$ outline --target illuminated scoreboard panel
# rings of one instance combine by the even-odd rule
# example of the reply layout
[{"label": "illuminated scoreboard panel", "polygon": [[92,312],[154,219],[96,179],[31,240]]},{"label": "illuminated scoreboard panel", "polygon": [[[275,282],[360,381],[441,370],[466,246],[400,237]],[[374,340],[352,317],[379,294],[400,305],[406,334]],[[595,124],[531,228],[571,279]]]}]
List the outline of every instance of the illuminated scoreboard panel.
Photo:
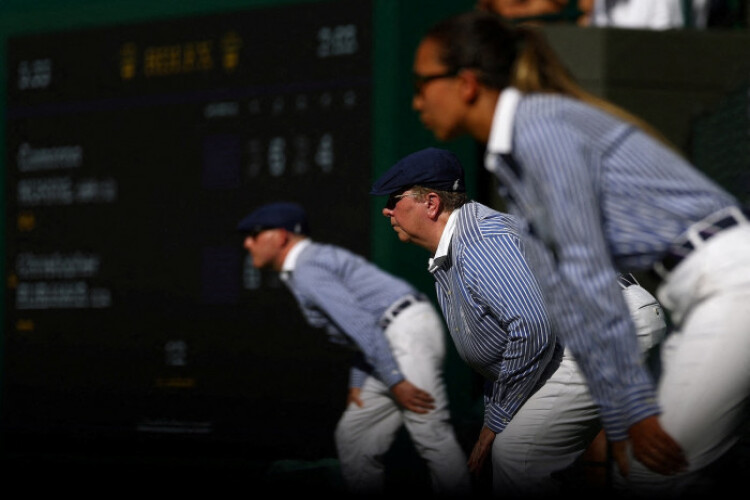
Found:
[{"label": "illuminated scoreboard panel", "polygon": [[[371,178],[371,2],[347,1],[258,9],[233,13],[20,37],[9,40],[6,141],[6,292],[4,423],[11,428],[47,429],[98,428],[110,432],[162,433],[216,436],[258,433],[273,436],[264,425],[284,425],[305,404],[309,415],[332,419],[340,412],[346,375],[340,352],[326,348],[323,334],[307,328],[291,297],[272,273],[254,270],[234,226],[257,204],[284,199],[298,201],[307,207],[315,239],[340,244],[366,256],[369,251],[369,186]],[[326,422],[320,438],[330,441],[330,422]]]}]

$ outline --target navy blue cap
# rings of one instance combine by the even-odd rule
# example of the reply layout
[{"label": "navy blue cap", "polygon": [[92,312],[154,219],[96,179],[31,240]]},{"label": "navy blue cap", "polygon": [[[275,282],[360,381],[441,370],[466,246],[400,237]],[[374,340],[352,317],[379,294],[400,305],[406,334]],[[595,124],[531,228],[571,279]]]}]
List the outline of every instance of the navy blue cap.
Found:
[{"label": "navy blue cap", "polygon": [[369,194],[377,196],[382,195],[389,195],[393,193],[415,185],[433,188],[444,191],[465,192],[464,172],[460,161],[456,155],[450,151],[431,147],[411,154],[401,159],[380,177],[373,185]]},{"label": "navy blue cap", "polygon": [[279,228],[283,228],[291,232],[302,234],[309,234],[309,228],[306,213],[303,207],[297,203],[289,202],[276,202],[261,206],[241,220],[237,226],[238,231],[246,233],[255,233],[265,229]]}]

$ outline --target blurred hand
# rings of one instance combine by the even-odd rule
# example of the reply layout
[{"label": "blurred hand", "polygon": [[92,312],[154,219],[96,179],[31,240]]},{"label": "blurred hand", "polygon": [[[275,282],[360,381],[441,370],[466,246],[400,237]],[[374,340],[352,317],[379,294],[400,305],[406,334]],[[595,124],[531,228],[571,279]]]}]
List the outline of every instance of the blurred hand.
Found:
[{"label": "blurred hand", "polygon": [[397,402],[405,408],[416,413],[424,414],[430,410],[434,409],[434,398],[427,392],[415,386],[406,380],[403,380],[390,388]]},{"label": "blurred hand", "polygon": [[347,406],[352,403],[356,404],[360,408],[364,406],[362,401],[360,398],[361,388],[357,387],[350,387],[348,392],[347,401]]},{"label": "blurred hand", "polygon": [[478,439],[473,448],[468,461],[468,466],[470,473],[476,477],[480,474],[487,458],[491,454],[491,450],[496,434],[486,426],[483,426]]},{"label": "blurred hand", "polygon": [[[633,456],[646,467],[658,473],[666,475],[673,475],[685,470],[688,464],[687,460],[681,447],[661,426],[657,416],[650,416],[632,425],[629,430],[630,441],[633,451]],[[612,451],[613,457],[622,475],[627,478],[629,472],[628,449],[627,450],[628,441],[612,442]]]}]

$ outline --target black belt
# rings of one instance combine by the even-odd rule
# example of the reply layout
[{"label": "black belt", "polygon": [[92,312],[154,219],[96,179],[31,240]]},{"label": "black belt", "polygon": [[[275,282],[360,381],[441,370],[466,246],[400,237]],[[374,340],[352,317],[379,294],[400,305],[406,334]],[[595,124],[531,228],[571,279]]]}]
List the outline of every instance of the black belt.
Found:
[{"label": "black belt", "polygon": [[[715,221],[705,225],[700,231],[696,231],[695,236],[701,240],[706,241],[723,230],[746,222],[750,215],[750,210],[743,210],[736,213],[731,213]],[[672,245],[660,263],[664,270],[671,271],[696,248],[689,238],[684,241]]]},{"label": "black belt", "polygon": [[388,308],[379,321],[379,326],[384,329],[395,319],[397,315],[404,311],[408,307],[416,303],[424,301],[425,297],[409,295],[401,299]]},{"label": "black belt", "polygon": [[618,276],[618,280],[620,284],[623,288],[627,288],[634,285],[639,284],[635,278],[631,273],[626,274],[628,275],[620,274]]}]

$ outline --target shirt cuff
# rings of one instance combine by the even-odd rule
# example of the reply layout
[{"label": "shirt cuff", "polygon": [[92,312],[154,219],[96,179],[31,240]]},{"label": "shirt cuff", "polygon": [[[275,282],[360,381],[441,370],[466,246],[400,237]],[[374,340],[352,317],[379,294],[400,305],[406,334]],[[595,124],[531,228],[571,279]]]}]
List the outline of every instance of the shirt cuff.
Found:
[{"label": "shirt cuff", "polygon": [[394,367],[393,368],[383,371],[378,370],[378,374],[382,382],[389,388],[401,381],[405,380],[405,378],[398,368]]},{"label": "shirt cuff", "polygon": [[[487,408],[485,412],[485,425],[496,434],[502,432],[508,424],[512,418],[511,414],[505,411],[496,405],[487,405]],[[487,399],[484,403],[487,404]]]},{"label": "shirt cuff", "polygon": [[355,366],[350,369],[349,384],[349,388],[361,388],[364,384],[365,381],[368,376],[366,372],[359,368]]},{"label": "shirt cuff", "polygon": [[634,424],[648,417],[661,414],[661,412],[652,388],[649,386],[643,386],[636,390],[629,393],[621,401],[622,406],[618,409],[602,409],[601,413],[602,425],[610,441],[618,441],[628,439],[628,429]]}]

